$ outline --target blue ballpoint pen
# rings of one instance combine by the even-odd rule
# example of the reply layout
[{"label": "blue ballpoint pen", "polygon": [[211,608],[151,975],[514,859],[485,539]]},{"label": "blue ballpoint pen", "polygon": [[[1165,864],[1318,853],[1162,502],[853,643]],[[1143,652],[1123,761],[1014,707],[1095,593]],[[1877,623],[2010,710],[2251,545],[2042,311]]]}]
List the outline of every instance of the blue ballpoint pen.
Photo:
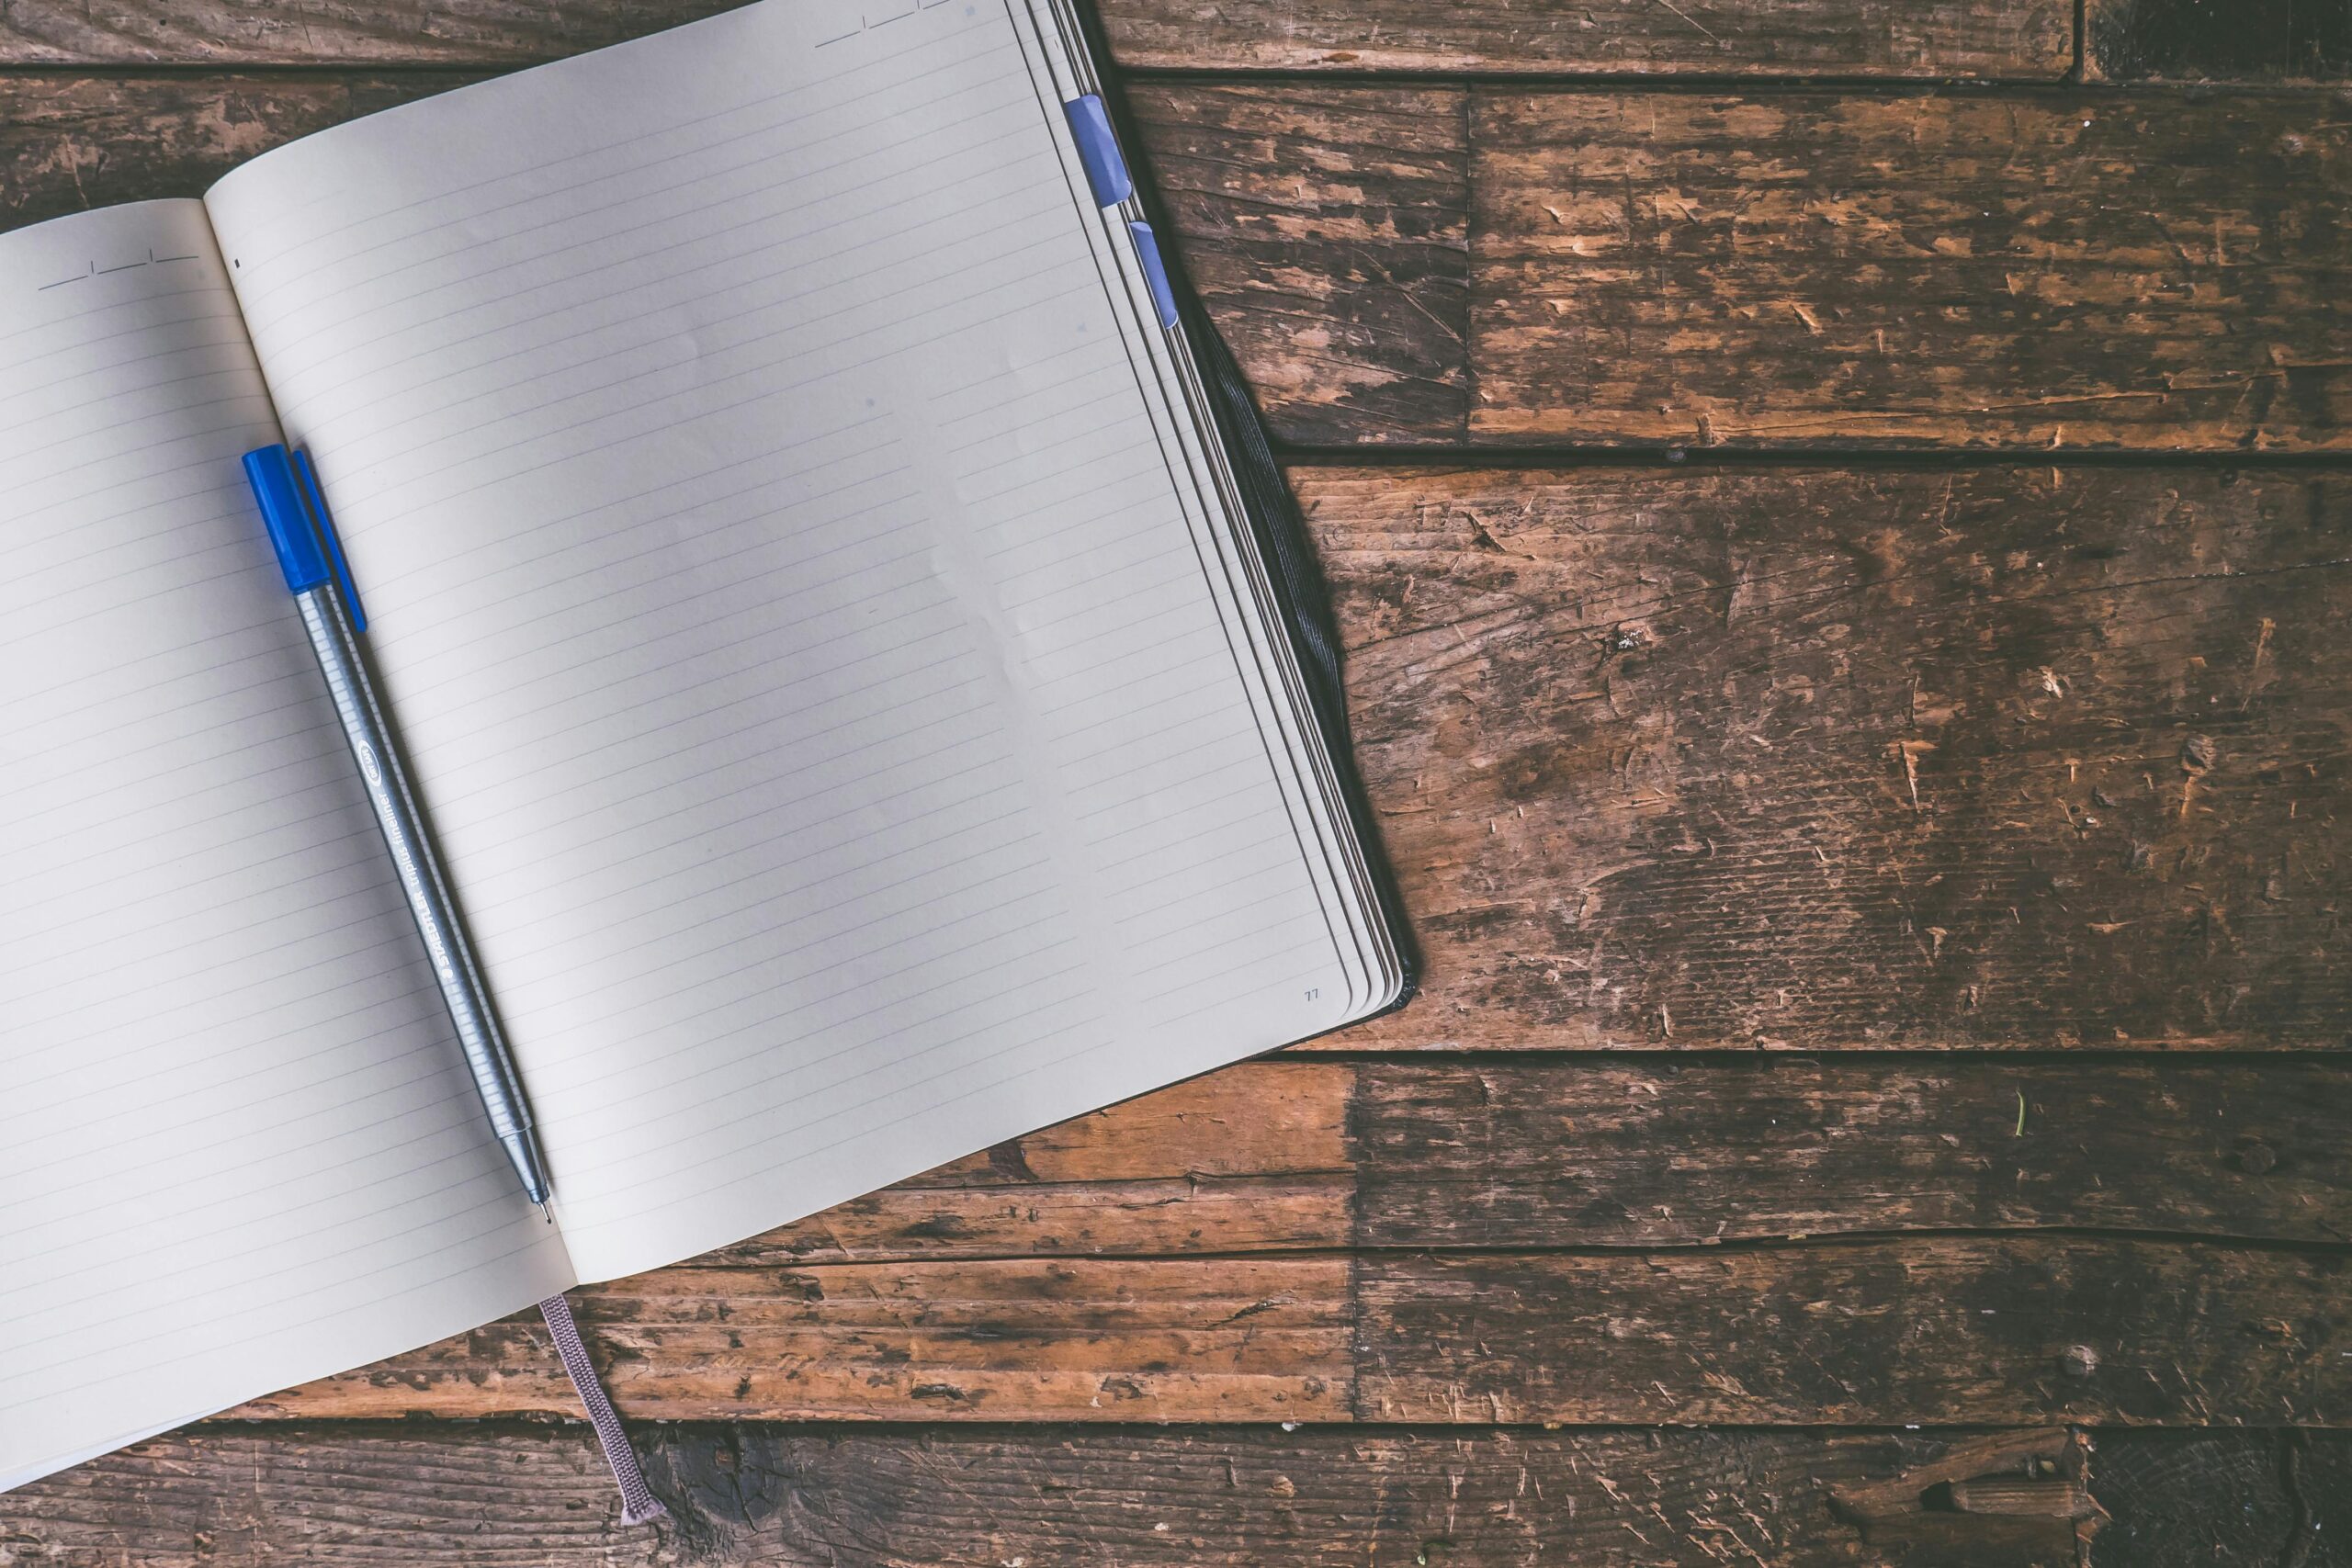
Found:
[{"label": "blue ballpoint pen", "polygon": [[514,1063],[467,939],[454,898],[359,642],[366,620],[307,457],[275,444],[245,454],[243,464],[288,586],[294,597],[469,1067],[492,1124],[531,1201],[546,1211],[551,1189]]}]

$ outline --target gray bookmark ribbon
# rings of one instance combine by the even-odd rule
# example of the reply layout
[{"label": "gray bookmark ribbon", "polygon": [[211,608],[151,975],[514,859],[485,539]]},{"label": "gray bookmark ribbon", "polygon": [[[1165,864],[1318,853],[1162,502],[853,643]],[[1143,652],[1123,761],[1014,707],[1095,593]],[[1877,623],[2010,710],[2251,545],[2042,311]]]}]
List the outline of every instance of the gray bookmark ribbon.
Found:
[{"label": "gray bookmark ribbon", "polygon": [[538,1303],[558,1353],[590,1420],[622,1498],[624,1522],[634,1526],[665,1516],[667,1508],[650,1493],[627,1433],[587,1353],[568,1300],[560,1293]]}]

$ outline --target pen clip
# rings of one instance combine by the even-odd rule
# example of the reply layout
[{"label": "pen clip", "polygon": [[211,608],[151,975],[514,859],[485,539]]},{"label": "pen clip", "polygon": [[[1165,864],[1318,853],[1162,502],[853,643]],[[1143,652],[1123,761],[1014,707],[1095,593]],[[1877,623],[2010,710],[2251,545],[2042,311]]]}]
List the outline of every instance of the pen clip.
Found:
[{"label": "pen clip", "polygon": [[339,536],[324,502],[323,493],[307,449],[296,449],[291,458],[318,536],[322,542],[334,576],[351,612],[356,630],[364,633],[368,625],[367,615],[346,560]]}]

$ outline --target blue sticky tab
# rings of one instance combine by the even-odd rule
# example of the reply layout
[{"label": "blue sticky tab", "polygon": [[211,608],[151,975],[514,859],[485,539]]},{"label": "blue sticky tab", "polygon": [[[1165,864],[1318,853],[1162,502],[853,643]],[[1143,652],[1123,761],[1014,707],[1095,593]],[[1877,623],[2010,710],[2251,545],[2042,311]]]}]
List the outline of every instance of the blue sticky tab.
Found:
[{"label": "blue sticky tab", "polygon": [[293,465],[336,580],[352,615],[355,630],[364,633],[368,626],[367,617],[336,530],[325,503],[322,488],[308,450],[297,450],[292,457]]},{"label": "blue sticky tab", "polygon": [[1149,223],[1133,220],[1128,227],[1138,254],[1160,323],[1166,329],[1174,329],[1178,322],[1178,313],[1171,288],[1155,235]]},{"label": "blue sticky tab", "polygon": [[286,446],[276,444],[247,452],[243,463],[290,592],[300,593],[328,581],[331,574],[296,479]]},{"label": "blue sticky tab", "polygon": [[1097,206],[1106,208],[1125,200],[1134,188],[1112,130],[1105,107],[1098,95],[1087,95],[1065,104],[1066,114]]}]

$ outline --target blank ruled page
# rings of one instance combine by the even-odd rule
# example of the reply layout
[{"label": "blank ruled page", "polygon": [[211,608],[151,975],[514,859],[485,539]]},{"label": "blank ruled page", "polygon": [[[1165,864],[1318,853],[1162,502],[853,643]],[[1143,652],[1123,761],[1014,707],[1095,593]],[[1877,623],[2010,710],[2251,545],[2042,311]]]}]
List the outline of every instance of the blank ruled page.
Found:
[{"label": "blank ruled page", "polygon": [[1068,176],[1058,105],[1039,95],[1002,0],[771,4],[343,127],[248,164],[207,197],[287,430],[313,446],[371,615],[379,657],[548,1140],[567,1244],[588,1278],[635,1270],[724,1243],[1013,1134],[1342,1022],[1358,989],[1263,727],[1171,468]]},{"label": "blank ruled page", "polygon": [[245,495],[238,457],[277,431],[200,204],[184,200],[109,209],[0,237],[0,1488],[150,1431],[463,1329],[540,1298],[570,1279],[560,1243],[522,1199],[476,1102],[311,657]]}]

